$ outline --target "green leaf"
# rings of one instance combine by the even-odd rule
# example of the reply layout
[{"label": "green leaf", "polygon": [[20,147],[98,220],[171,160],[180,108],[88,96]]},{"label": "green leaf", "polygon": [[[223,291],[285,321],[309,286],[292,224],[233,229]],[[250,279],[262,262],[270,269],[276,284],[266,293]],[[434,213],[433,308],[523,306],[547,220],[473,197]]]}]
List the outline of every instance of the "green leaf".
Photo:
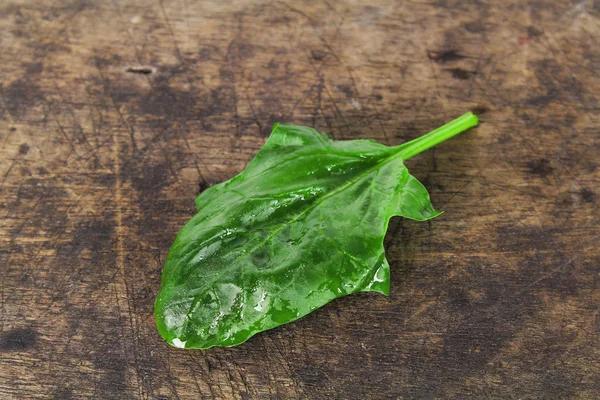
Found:
[{"label": "green leaf", "polygon": [[314,129],[293,125],[276,124],[266,143],[243,172],[230,180],[207,189],[196,200],[198,212],[180,231],[168,255],[155,308],[157,327],[164,339],[175,347],[198,348],[238,345],[257,333],[297,319],[338,297],[362,291],[389,294],[390,272],[382,242],[391,216],[397,216],[424,221],[440,214],[432,206],[426,189],[405,169],[404,160],[477,124],[477,117],[470,113],[418,139],[397,147],[389,147],[370,140],[336,141]]}]

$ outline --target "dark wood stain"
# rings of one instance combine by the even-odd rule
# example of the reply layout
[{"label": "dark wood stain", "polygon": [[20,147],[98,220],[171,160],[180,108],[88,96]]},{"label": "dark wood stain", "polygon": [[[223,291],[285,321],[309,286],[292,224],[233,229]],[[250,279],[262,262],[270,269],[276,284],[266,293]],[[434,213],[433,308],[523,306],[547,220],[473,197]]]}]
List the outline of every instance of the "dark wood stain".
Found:
[{"label": "dark wood stain", "polygon": [[428,57],[435,62],[441,64],[461,60],[467,57],[460,54],[458,50],[454,49],[449,50],[433,51],[428,51]]},{"label": "dark wood stain", "polygon": [[[598,236],[598,125],[593,112],[600,108],[600,88],[594,68],[600,49],[592,44],[597,4],[523,0],[462,2],[441,0],[420,8],[409,2],[398,7],[368,6],[358,0],[257,3],[199,2],[113,2],[107,8],[90,1],[25,1],[2,4],[0,13],[6,16],[0,61],[0,304],[3,330],[0,335],[0,398],[213,399],[524,398],[600,399],[600,359],[598,355],[600,247]],[[374,139],[393,146],[414,138],[469,110],[481,115],[481,126],[406,162],[429,190],[434,204],[446,214],[426,223],[392,218],[384,244],[393,275],[390,297],[362,294],[344,297],[293,323],[258,335],[239,347],[193,351],[173,350],[157,334],[153,320],[153,306],[167,252],[180,227],[194,214],[197,193],[238,174],[261,147],[276,121],[310,125],[339,139]]]},{"label": "dark wood stain", "polygon": [[65,387],[55,390],[52,394],[52,399],[55,400],[68,400],[73,399],[74,392],[71,388]]},{"label": "dark wood stain", "polygon": [[18,328],[4,332],[0,336],[0,351],[25,351],[34,346],[37,340],[37,333],[33,330],[29,328]]},{"label": "dark wood stain", "polygon": [[526,165],[528,173],[532,175],[536,175],[541,177],[545,177],[552,174],[554,170],[554,168],[549,160],[543,158],[541,159],[535,159],[527,162]]},{"label": "dark wood stain", "polygon": [[594,203],[596,202],[596,198],[597,196],[595,192],[589,189],[585,188],[583,189],[582,189],[580,194],[583,201],[587,203]]},{"label": "dark wood stain", "polygon": [[24,155],[25,155],[29,152],[30,148],[28,144],[26,143],[24,143],[19,146],[19,154]]},{"label": "dark wood stain", "polygon": [[537,37],[542,35],[543,33],[543,31],[538,28],[534,26],[531,26],[527,27],[527,34],[531,37]]},{"label": "dark wood stain", "polygon": [[5,106],[11,116],[18,119],[22,117],[26,112],[43,98],[43,94],[39,85],[32,80],[24,79],[17,79],[4,88],[0,88],[0,93],[2,93],[5,98]]},{"label": "dark wood stain", "polygon": [[317,49],[314,50],[311,50],[311,55],[314,60],[319,61],[321,61],[329,54],[325,51]]},{"label": "dark wood stain", "polygon": [[145,75],[149,75],[153,73],[154,72],[153,68],[149,67],[139,66],[130,66],[125,68],[125,71],[129,73]]},{"label": "dark wood stain", "polygon": [[458,68],[451,68],[453,69],[449,69],[445,70],[448,71],[452,76],[454,78],[462,80],[466,80],[471,79],[472,76],[477,74],[476,73],[475,71],[469,71],[464,69]]}]

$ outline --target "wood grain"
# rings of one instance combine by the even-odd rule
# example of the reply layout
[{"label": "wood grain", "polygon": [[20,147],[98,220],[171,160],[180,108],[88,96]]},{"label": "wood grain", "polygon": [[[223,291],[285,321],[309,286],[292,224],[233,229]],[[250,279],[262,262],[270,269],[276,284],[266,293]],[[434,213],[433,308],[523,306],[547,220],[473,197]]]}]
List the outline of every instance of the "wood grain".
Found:
[{"label": "wood grain", "polygon": [[[389,2],[367,5],[360,1],[120,1],[7,0],[0,8],[0,398],[111,399],[399,398],[404,399],[596,399],[600,397],[600,262],[599,183],[600,6],[598,1],[560,2],[548,0]],[[391,296],[355,295],[340,299],[294,323],[256,336],[240,347],[193,351],[172,349],[158,337],[153,320],[153,304],[164,260],[176,232],[194,212],[193,199],[202,189],[238,174],[261,146],[276,120],[315,126],[339,139],[372,138],[394,146],[422,134],[470,110],[480,113],[482,125],[408,162],[412,171],[429,188],[434,204],[447,213],[426,224],[393,219],[385,243],[392,270]]]}]

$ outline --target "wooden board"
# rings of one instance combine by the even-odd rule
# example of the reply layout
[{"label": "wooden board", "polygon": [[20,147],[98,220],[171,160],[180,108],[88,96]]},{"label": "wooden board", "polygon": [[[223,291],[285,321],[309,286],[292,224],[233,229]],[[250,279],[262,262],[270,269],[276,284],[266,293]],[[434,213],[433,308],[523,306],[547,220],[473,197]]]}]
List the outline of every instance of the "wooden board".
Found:
[{"label": "wooden board", "polygon": [[[598,1],[562,2],[547,0],[392,2],[368,5],[361,1],[115,1],[8,0],[0,4],[0,320],[0,398],[196,399],[305,398],[596,399],[600,397],[600,317],[599,128],[600,5]],[[157,334],[153,320],[153,304],[164,259],[177,231],[194,212],[193,198],[204,188],[238,174],[261,146],[276,120],[315,126],[339,139],[372,138],[393,146],[418,136],[470,110],[481,114],[481,126],[409,161],[410,170],[429,188],[434,204],[446,214],[426,224],[393,219],[385,243],[392,270],[391,296],[360,294],[340,299],[294,323],[256,336],[239,347],[190,352],[170,348]]]}]

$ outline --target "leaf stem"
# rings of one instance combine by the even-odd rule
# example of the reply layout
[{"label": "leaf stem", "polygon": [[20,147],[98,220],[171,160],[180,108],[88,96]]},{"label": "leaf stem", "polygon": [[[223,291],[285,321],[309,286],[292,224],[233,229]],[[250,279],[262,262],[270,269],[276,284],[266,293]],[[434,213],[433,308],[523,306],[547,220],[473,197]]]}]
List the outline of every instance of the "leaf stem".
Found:
[{"label": "leaf stem", "polygon": [[403,160],[406,160],[442,142],[478,124],[478,117],[470,111],[460,117],[425,135],[397,147],[398,153]]}]

